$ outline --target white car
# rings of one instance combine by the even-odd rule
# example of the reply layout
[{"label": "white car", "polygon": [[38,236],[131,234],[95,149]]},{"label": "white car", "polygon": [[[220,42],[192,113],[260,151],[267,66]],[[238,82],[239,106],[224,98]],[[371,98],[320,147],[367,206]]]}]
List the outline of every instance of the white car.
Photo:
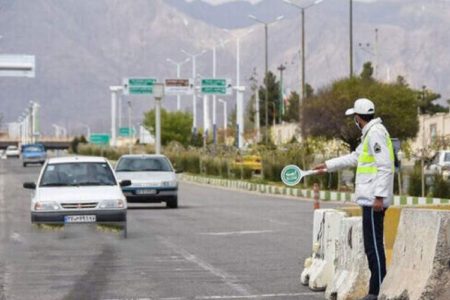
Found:
[{"label": "white car", "polygon": [[118,161],[115,169],[117,177],[122,180],[131,180],[132,184],[130,186],[122,187],[123,192],[129,203],[158,203],[165,202],[168,208],[178,208],[178,183],[175,170],[167,157],[163,155],[146,155],[123,155]]},{"label": "white car", "polygon": [[31,222],[41,224],[98,223],[107,223],[121,225],[124,230],[124,236],[126,237],[127,202],[120,187],[132,183],[127,181],[118,182],[108,161],[102,157],[88,157],[76,156],[70,157],[49,158],[42,169],[37,184],[33,182],[24,183],[24,188],[35,190],[31,203]]},{"label": "white car", "polygon": [[425,166],[424,171],[425,175],[434,175],[438,174],[442,175],[445,180],[449,179],[450,177],[450,150],[440,150],[442,151],[437,151],[428,164]]},{"label": "white car", "polygon": [[18,147],[13,145],[11,145],[6,148],[5,154],[7,158],[11,157],[15,157],[19,158],[20,156],[20,151]]}]

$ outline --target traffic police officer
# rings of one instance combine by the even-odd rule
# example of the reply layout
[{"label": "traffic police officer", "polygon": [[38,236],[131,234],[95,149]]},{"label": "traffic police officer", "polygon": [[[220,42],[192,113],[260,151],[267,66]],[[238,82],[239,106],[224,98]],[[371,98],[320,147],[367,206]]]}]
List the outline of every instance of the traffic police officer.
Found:
[{"label": "traffic police officer", "polygon": [[386,271],[385,253],[383,239],[383,223],[386,210],[392,202],[394,177],[394,155],[392,143],[389,135],[380,118],[374,118],[375,106],[369,99],[362,98],[355,101],[354,107],[347,110],[345,114],[353,117],[357,127],[362,131],[361,143],[353,153],[329,160],[313,169],[329,172],[348,167],[356,166],[355,193],[356,202],[362,207],[362,214],[364,245],[369,267],[371,272],[369,294],[362,299],[367,300],[376,299]]}]

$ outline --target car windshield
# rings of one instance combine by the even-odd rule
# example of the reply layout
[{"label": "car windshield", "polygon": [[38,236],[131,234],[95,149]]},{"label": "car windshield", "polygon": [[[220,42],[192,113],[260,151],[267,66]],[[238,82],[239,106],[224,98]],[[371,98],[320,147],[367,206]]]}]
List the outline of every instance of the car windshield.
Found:
[{"label": "car windshield", "polygon": [[8,145],[7,150],[16,150],[19,149],[15,146],[9,146]]},{"label": "car windshield", "polygon": [[116,181],[111,169],[107,163],[75,162],[77,163],[67,163],[49,164],[44,171],[40,184],[41,187],[75,186],[93,186],[116,185]]},{"label": "car windshield", "polygon": [[116,169],[117,172],[135,172],[156,171],[169,172],[173,171],[171,166],[167,158],[161,157],[127,157],[120,159]]}]

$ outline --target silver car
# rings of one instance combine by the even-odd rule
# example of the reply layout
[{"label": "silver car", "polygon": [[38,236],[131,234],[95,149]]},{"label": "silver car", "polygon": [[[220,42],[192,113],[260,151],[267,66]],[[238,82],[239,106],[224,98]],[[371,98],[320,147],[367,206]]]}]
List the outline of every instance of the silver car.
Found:
[{"label": "silver car", "polygon": [[178,208],[178,182],[176,177],[176,173],[171,163],[167,157],[163,155],[123,155],[118,161],[115,169],[118,180],[131,180],[132,185],[121,188],[129,203],[158,203],[165,202],[168,208]]}]

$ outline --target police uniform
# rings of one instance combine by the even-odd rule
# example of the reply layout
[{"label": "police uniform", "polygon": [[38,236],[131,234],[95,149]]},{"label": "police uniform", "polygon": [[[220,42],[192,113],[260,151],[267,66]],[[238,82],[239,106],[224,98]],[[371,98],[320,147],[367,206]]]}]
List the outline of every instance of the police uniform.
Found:
[{"label": "police uniform", "polygon": [[[369,292],[370,295],[376,297],[366,299],[376,299],[383,279],[386,273],[386,267],[383,237],[383,226],[385,211],[391,203],[393,198],[394,170],[394,154],[391,140],[389,135],[380,118],[370,120],[363,128],[362,131],[361,143],[353,153],[347,155],[329,160],[325,162],[327,169],[329,172],[348,167],[357,167],[356,171],[355,188],[355,200],[362,208],[363,233],[365,253],[366,253],[371,274]],[[374,211],[372,207],[376,197],[383,197],[383,211]],[[355,111],[358,104],[355,102]]]}]

